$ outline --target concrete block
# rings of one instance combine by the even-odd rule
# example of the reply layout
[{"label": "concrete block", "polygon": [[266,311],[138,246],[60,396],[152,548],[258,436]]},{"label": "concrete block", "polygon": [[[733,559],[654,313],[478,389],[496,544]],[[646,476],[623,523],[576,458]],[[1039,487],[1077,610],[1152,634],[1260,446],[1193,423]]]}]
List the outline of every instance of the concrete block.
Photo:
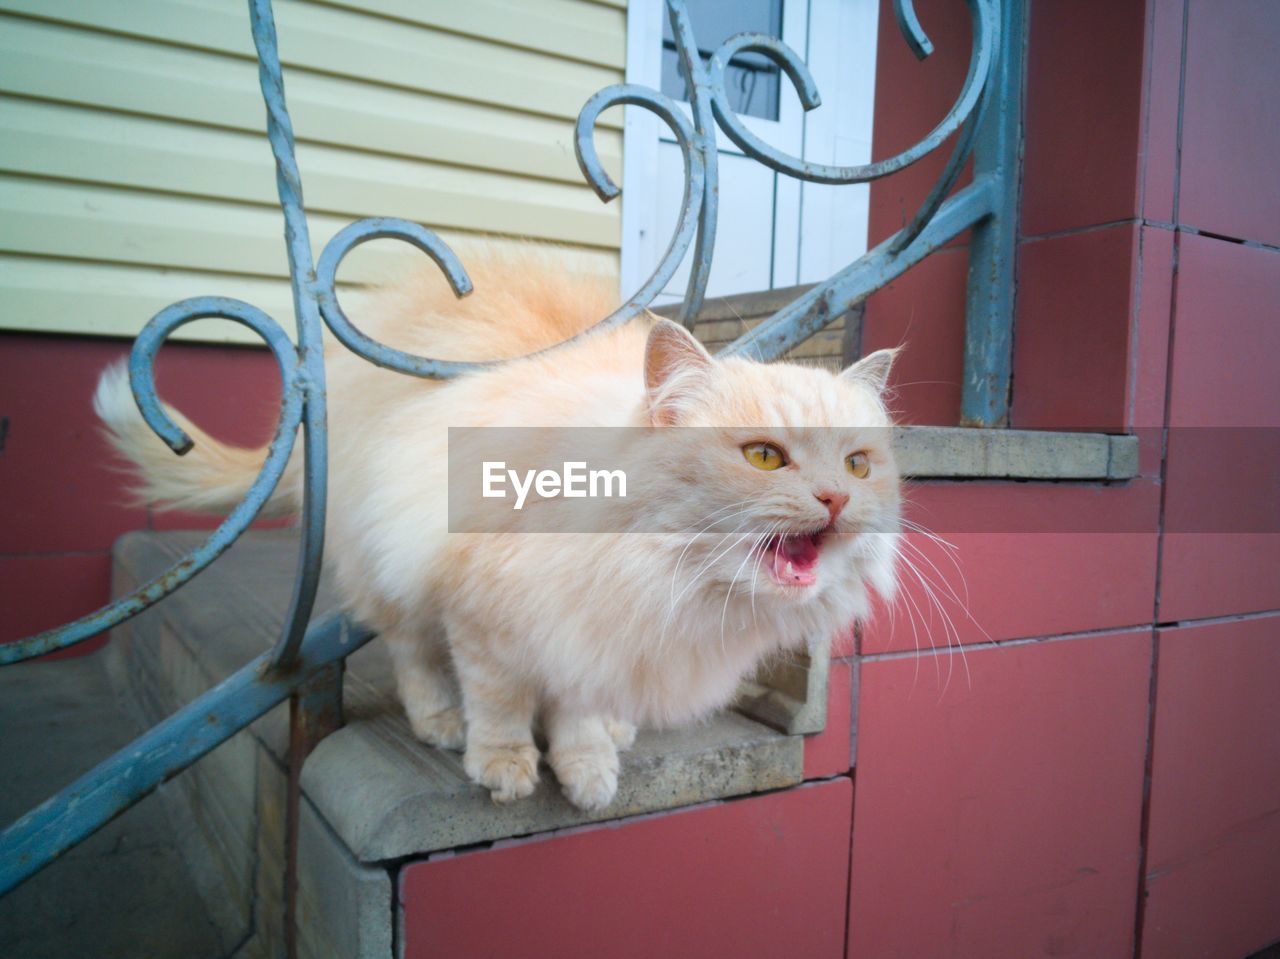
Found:
[{"label": "concrete block", "polygon": [[[734,711],[695,727],[668,733],[643,732],[625,757],[617,801],[605,815],[591,817],[569,805],[547,772],[534,797],[502,808],[465,777],[458,754],[429,748],[415,741],[394,695],[388,656],[376,642],[350,657],[344,685],[348,725],[319,744],[304,767],[299,863],[300,952],[309,956],[390,956],[391,886],[382,862],[483,841],[502,839],[793,785],[802,780],[802,740]],[[135,621],[118,649],[124,664],[116,674],[149,723],[221,680],[274,642],[292,585],[295,541],[289,533],[252,533],[183,589]],[[252,902],[253,927],[240,955],[277,955],[283,945],[287,708],[281,705],[182,775],[175,793],[193,827],[189,839],[220,881],[221,896],[237,907],[222,910],[243,921],[243,904]],[[126,535],[116,547],[118,589],[149,579],[186,554],[199,541],[199,533]],[[774,671],[779,723],[796,729],[813,727],[816,698],[825,696],[826,652],[813,667]]]},{"label": "concrete block", "polygon": [[894,444],[900,469],[905,476],[916,478],[975,478],[1053,480],[1124,480],[1137,476],[1138,437],[1091,433],[1024,430],[991,430],[929,426],[903,426],[895,429]]},{"label": "concrete block", "polygon": [[299,884],[298,888],[299,954],[302,959],[392,959],[392,885],[389,871],[381,866],[367,866],[356,861],[342,842],[328,827],[309,802],[304,800],[301,807],[298,855]]}]

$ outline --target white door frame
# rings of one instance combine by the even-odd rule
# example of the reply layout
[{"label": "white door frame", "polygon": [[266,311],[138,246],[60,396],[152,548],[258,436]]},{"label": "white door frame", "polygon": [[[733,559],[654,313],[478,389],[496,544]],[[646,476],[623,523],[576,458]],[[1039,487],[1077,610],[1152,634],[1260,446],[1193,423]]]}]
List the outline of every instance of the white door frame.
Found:
[{"label": "white door frame", "polygon": [[[784,38],[800,34],[805,42],[791,44],[806,60],[823,95],[823,106],[805,115],[793,90],[782,90],[778,123],[745,116],[744,123],[761,136],[786,148],[818,162],[849,164],[870,162],[878,0],[784,0]],[[776,202],[780,211],[795,207],[799,214],[776,218],[772,287],[821,280],[866,251],[867,185],[829,187],[805,183],[779,175]],[[657,235],[658,198],[654,195],[659,141],[672,139],[664,124],[646,109],[627,106],[624,118],[622,221],[620,288],[625,298],[641,287],[671,238]],[[661,81],[662,18],[666,15],[664,0],[629,0],[628,11],[626,82],[658,89]],[[722,133],[716,138],[721,152],[741,153]],[[784,75],[781,86],[790,87]]]}]

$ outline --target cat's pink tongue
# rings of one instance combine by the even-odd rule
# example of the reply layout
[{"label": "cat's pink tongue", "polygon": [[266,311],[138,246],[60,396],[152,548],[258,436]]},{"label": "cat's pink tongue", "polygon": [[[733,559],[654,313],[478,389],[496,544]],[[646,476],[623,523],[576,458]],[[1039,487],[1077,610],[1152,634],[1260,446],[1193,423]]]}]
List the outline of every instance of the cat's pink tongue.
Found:
[{"label": "cat's pink tongue", "polygon": [[816,567],[820,553],[815,536],[811,536],[781,537],[773,548],[770,558],[770,571],[774,581],[782,585],[797,586],[810,586],[816,582]]}]

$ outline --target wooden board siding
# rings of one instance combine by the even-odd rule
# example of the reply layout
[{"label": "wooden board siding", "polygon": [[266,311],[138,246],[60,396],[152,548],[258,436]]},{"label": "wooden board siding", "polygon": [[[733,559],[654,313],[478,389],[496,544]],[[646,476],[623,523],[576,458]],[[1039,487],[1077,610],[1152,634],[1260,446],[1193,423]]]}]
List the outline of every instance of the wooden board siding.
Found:
[{"label": "wooden board siding", "polygon": [[[292,326],[282,231],[246,7],[226,0],[0,0],[0,328],[132,336],[156,310],[186,295],[220,294],[244,298]],[[573,120],[588,95],[624,77],[626,3],[601,0],[476,0],[463,4],[423,4],[410,0],[276,0],[276,18],[314,248],[355,217],[398,215],[435,227],[451,243],[482,235],[526,237],[567,246],[603,272],[616,275],[620,206],[601,204],[580,177],[572,149]],[[343,266],[344,283],[369,283],[415,253],[387,240],[361,248]],[[603,163],[618,175],[621,167],[621,113],[606,114],[596,139]],[[191,328],[198,339],[253,340],[240,327],[210,321]]]}]

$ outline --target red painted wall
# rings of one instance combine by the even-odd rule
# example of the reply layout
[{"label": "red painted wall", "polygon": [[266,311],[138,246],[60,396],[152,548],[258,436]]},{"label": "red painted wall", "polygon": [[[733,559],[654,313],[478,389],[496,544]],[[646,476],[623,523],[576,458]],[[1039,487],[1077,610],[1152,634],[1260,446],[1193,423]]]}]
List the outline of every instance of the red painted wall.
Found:
[{"label": "red painted wall", "polygon": [[591,828],[501,843],[489,850],[437,856],[401,869],[398,895],[405,914],[402,937],[404,959],[435,957],[600,957],[646,959],[653,957],[758,956],[834,959],[844,952],[844,891],[848,867],[851,790],[847,777],[736,802],[713,804],[657,816],[641,817],[620,828]]},{"label": "red painted wall", "polygon": [[[0,605],[0,642],[19,638],[62,624],[106,603],[110,586],[110,547],[117,536],[133,529],[210,528],[208,517],[154,513],[130,504],[125,476],[100,436],[91,405],[98,374],[108,365],[128,356],[128,342],[101,338],[0,334],[0,417],[6,421],[0,453]],[[273,430],[280,381],[273,357],[262,349],[176,344],[164,347],[156,367],[160,394],[220,438],[249,446],[268,441]]]},{"label": "red painted wall", "polygon": [[[827,731],[806,743],[805,776],[823,784],[408,864],[399,871],[405,955],[580,955],[1012,957],[1049,956],[1237,959],[1280,938],[1280,524],[1275,515],[1276,427],[1280,427],[1280,194],[1273,182],[1280,141],[1280,20],[1268,0],[1030,0],[1025,161],[1015,326],[1013,425],[1025,428],[1140,430],[1141,476],[1125,483],[924,483],[909,491],[911,518],[944,533],[956,552],[913,535],[921,581],[909,579],[893,615],[836,644]],[[0,602],[6,639],[61,622],[105,600],[110,540],[159,520],[124,504],[121,478],[106,464],[87,409],[95,374],[127,346],[104,340],[10,335],[0,338],[0,414],[10,421],[0,457]],[[958,408],[966,256],[963,236],[868,302],[863,347],[910,344],[897,373],[898,405],[906,422],[955,424]],[[968,21],[958,0],[916,0],[937,55],[919,64],[904,47],[887,0],[882,3],[874,155],[887,156],[924,134],[948,107],[966,68]],[[161,391],[218,434],[244,442],[266,439],[277,386],[270,356],[255,350],[175,345],[161,361]],[[945,157],[941,154],[872,187],[872,242],[894,232],[920,201]]]},{"label": "red painted wall", "polygon": [[[1024,428],[1136,430],[1142,439],[1141,477],[1122,484],[934,483],[915,487],[910,512],[955,544],[965,583],[942,548],[916,536],[914,557],[936,592],[944,575],[968,603],[941,597],[955,628],[930,609],[926,588],[910,583],[892,629],[883,617],[862,635],[857,661],[856,778],[848,956],[1058,956],[1237,959],[1280,939],[1280,554],[1277,484],[1280,467],[1280,192],[1273,186],[1279,139],[1280,17],[1264,2],[1030,0],[1024,173],[1015,326],[1012,424]],[[911,344],[899,374],[899,404],[907,421],[954,425],[958,408],[965,255],[946,250],[868,301],[865,346]],[[916,9],[944,59],[930,71],[906,54],[887,2],[882,5],[875,156],[884,156],[926,130],[960,80],[968,32],[961,4],[920,0]],[[882,181],[872,188],[873,240],[889,235],[924,194],[930,174]],[[949,639],[973,648],[933,656]],[[915,606],[916,629],[902,625]]]}]

